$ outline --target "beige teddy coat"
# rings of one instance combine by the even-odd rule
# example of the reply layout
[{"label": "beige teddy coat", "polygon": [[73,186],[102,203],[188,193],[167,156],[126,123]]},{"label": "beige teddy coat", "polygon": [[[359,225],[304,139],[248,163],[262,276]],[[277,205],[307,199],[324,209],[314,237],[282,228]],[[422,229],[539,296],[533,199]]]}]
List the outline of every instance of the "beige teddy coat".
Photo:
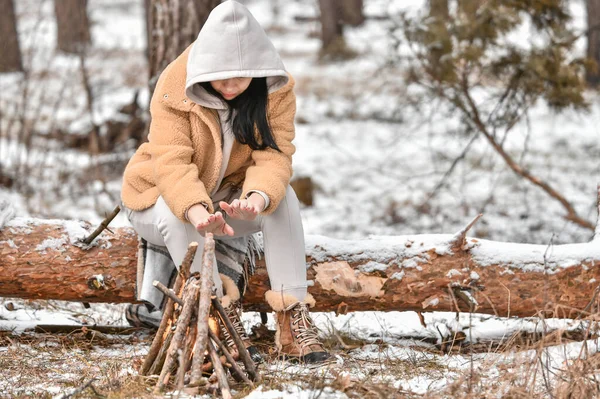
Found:
[{"label": "beige teddy coat", "polygon": [[[210,213],[214,212],[209,193],[213,191],[218,180],[222,159],[221,129],[217,111],[194,103],[185,95],[186,79],[186,66],[191,46],[164,70],[158,81],[151,101],[150,110],[152,119],[150,127],[149,141],[140,146],[127,165],[124,174],[121,200],[126,207],[138,211],[152,207],[160,194],[174,214],[184,222],[187,211],[192,205],[202,203],[207,205]],[[270,202],[262,214],[270,214],[276,209],[284,196],[292,174],[292,154],[296,151],[292,141],[295,135],[294,120],[296,108],[296,99],[293,91],[294,81],[290,76],[288,83],[277,91],[269,94],[267,117],[275,140],[281,152],[270,148],[263,150],[253,150],[248,146],[235,141],[221,187],[229,185],[242,186],[241,198],[245,198],[251,190],[266,192]]]}]

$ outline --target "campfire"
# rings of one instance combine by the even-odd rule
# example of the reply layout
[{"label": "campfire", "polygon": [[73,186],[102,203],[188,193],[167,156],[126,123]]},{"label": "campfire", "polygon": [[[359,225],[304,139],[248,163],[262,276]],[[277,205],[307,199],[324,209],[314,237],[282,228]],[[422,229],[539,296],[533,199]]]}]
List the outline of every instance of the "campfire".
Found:
[{"label": "campfire", "polygon": [[[207,390],[219,388],[223,398],[231,398],[226,369],[237,382],[243,382],[252,387],[259,379],[256,367],[242,341],[226,314],[221,302],[213,293],[212,269],[214,260],[215,243],[212,233],[206,233],[202,267],[200,273],[190,274],[190,268],[199,244],[194,242],[189,245],[187,253],[180,267],[173,289],[169,289],[156,280],[153,285],[168,297],[162,320],[148,353],[139,371],[141,375],[159,375],[155,390],[159,392],[170,386],[179,391],[194,395],[204,386]],[[236,349],[232,351],[218,338],[219,327],[213,316],[221,318],[235,343]],[[243,369],[237,362],[236,357],[243,363]]]}]

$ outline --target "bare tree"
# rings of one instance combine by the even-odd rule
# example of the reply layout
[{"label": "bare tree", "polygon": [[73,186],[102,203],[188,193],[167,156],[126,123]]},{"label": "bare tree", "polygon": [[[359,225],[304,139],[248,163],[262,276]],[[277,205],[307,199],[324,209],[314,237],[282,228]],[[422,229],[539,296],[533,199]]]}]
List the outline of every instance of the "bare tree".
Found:
[{"label": "bare tree", "polygon": [[61,51],[69,53],[78,54],[82,52],[91,42],[91,38],[87,13],[87,0],[55,0],[54,5],[57,27],[57,48]]},{"label": "bare tree", "polygon": [[587,19],[588,29],[587,36],[588,42],[587,55],[588,59],[595,61],[595,64],[593,68],[588,68],[586,75],[587,82],[592,86],[596,86],[600,85],[600,0],[587,0]]},{"label": "bare tree", "polygon": [[152,91],[160,74],[168,64],[172,61],[194,41],[213,8],[220,4],[221,0],[181,0],[177,1],[159,0],[145,0],[147,24],[147,53],[149,65],[150,87]]},{"label": "bare tree", "polygon": [[459,11],[463,13],[471,18],[474,16],[478,8],[481,6],[482,2],[481,0],[458,0],[458,3],[457,3]]},{"label": "bare tree", "polygon": [[344,0],[339,2],[341,9],[341,15],[343,23],[352,26],[359,26],[363,24],[365,20],[365,17],[363,13],[363,0]]},{"label": "bare tree", "polygon": [[22,71],[23,69],[17,29],[16,17],[14,9],[14,5],[12,0],[0,0],[0,37],[2,38],[0,46],[0,73],[9,72]]},{"label": "bare tree", "polygon": [[[570,60],[567,55],[571,53],[575,40],[555,40],[542,49],[538,48],[525,52],[505,44],[500,38],[512,31],[526,19],[539,31],[547,33],[552,37],[575,37],[567,29],[571,18],[567,8],[569,4],[557,0],[540,7],[537,3],[523,0],[510,3],[462,0],[456,9],[450,9],[450,17],[446,20],[444,29],[439,29],[439,20],[428,15],[416,20],[400,15],[398,29],[402,31],[413,52],[406,82],[420,87],[434,98],[443,99],[455,111],[459,112],[464,129],[467,133],[477,132],[488,142],[513,172],[542,190],[559,203],[566,210],[565,219],[587,229],[594,229],[594,225],[579,213],[575,207],[555,185],[532,172],[504,148],[504,140],[518,123],[526,117],[529,110],[537,101],[544,100],[554,111],[569,108],[577,110],[589,109],[589,105],[584,96],[585,82],[581,78],[583,70],[583,59]],[[488,89],[484,97],[478,90],[484,86]],[[445,51],[452,56],[443,56]],[[392,32],[392,36],[400,32]]]},{"label": "bare tree", "polygon": [[429,36],[422,39],[430,46],[430,52],[429,56],[432,67],[441,70],[445,67],[442,56],[451,53],[452,49],[452,43],[448,34],[446,23],[449,18],[449,9],[448,0],[428,0],[430,22],[429,31],[424,35]]},{"label": "bare tree", "polygon": [[321,16],[322,36],[322,44],[321,55],[345,56],[349,53],[346,47],[343,35],[343,30],[344,24],[355,26],[361,25],[365,19],[363,12],[363,0],[319,0]]},{"label": "bare tree", "polygon": [[343,24],[341,23],[340,10],[335,0],[319,0],[321,14],[322,34],[322,48],[327,49],[335,42],[343,39]]},{"label": "bare tree", "polygon": [[433,17],[439,18],[442,20],[448,19],[449,15],[448,0],[428,0],[429,10],[429,14]]}]

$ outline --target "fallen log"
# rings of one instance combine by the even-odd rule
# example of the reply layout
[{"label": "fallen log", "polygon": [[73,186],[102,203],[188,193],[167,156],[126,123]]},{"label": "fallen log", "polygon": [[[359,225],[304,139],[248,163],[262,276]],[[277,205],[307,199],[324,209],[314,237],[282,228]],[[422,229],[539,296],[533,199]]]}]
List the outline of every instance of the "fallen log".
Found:
[{"label": "fallen log", "polygon": [[[315,310],[344,312],[366,310],[399,311],[441,311],[470,310],[502,316],[530,316],[540,314],[557,317],[572,317],[588,314],[600,288],[600,228],[590,243],[561,245],[543,245],[504,243],[465,237],[473,222],[454,235],[443,234],[373,237],[363,240],[338,240],[320,236],[307,236],[307,265],[311,291],[317,302]],[[92,302],[135,302],[137,236],[131,228],[116,228],[112,234],[104,232],[89,247],[80,241],[93,230],[86,222],[15,218],[0,231],[0,297],[16,297],[32,299],[55,299]],[[250,287],[244,299],[246,310],[269,311],[263,297],[268,287],[268,277],[263,262],[259,261],[256,274],[250,279]]]}]

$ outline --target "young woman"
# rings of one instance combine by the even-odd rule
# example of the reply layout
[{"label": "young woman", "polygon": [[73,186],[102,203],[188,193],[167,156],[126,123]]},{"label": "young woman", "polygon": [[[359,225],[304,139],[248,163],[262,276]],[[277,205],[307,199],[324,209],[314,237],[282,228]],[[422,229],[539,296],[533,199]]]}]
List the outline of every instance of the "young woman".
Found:
[{"label": "young woman", "polygon": [[[320,363],[330,358],[320,341],[308,311],[315,301],[307,291],[304,239],[298,201],[289,184],[292,168],[295,107],[294,82],[264,31],[246,7],[234,1],[226,1],[213,10],[195,42],[167,67],[158,80],[150,105],[152,119],[148,142],[141,145],[125,168],[121,198],[129,219],[137,233],[150,243],[166,246],[175,264],[180,265],[190,242],[197,241],[202,252],[204,233],[211,232],[219,239],[243,236],[262,231],[266,262],[271,288],[265,299],[276,313],[277,329],[276,342],[280,355],[309,363]],[[239,320],[241,309],[238,290],[229,278],[218,273],[215,266],[213,281],[234,323],[247,344],[255,352]],[[197,252],[191,271],[199,271],[202,254]]]}]

